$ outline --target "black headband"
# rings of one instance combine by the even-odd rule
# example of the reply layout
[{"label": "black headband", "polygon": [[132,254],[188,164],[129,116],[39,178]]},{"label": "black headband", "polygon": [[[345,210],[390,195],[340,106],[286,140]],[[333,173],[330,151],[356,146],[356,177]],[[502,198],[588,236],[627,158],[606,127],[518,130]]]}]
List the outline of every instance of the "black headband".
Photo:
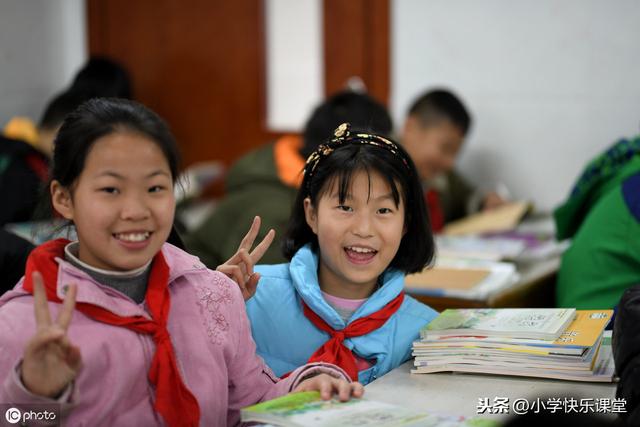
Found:
[{"label": "black headband", "polygon": [[304,174],[309,181],[312,176],[319,162],[324,158],[328,157],[334,150],[346,145],[356,145],[356,144],[377,146],[390,152],[395,156],[399,157],[409,172],[411,171],[405,155],[399,148],[397,144],[390,140],[378,135],[363,133],[351,133],[349,123],[342,123],[334,132],[334,137],[327,142],[322,144],[307,158],[304,170]]}]

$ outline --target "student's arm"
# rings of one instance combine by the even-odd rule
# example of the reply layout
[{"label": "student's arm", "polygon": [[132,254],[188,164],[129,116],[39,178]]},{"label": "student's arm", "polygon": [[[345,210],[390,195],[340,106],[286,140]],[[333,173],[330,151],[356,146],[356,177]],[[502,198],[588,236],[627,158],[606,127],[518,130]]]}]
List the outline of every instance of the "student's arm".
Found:
[{"label": "student's arm", "polygon": [[[229,388],[229,397],[228,418],[230,423],[238,422],[239,412],[241,408],[280,396],[292,391],[320,390],[327,399],[332,391],[339,394],[345,400],[351,395],[359,397],[363,392],[362,386],[358,383],[352,383],[344,371],[333,365],[322,363],[309,364],[296,369],[285,379],[280,380],[256,353],[256,346],[251,336],[251,331],[243,300],[237,285],[232,284],[233,301],[229,307],[229,314],[234,316],[231,321],[239,324],[235,341],[237,345],[235,353],[228,362]],[[292,339],[291,345],[295,345],[296,340]]]}]

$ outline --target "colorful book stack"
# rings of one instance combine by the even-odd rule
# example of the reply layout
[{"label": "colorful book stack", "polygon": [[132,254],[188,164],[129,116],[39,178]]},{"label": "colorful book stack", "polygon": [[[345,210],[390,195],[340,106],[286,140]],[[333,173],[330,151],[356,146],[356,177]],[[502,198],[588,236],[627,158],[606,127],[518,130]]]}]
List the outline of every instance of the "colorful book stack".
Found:
[{"label": "colorful book stack", "polygon": [[421,339],[413,344],[413,354],[415,358],[413,373],[460,372],[536,377],[578,381],[612,382],[614,373],[614,366],[611,357],[610,335],[604,331],[613,314],[611,310],[539,309],[450,309],[444,311],[421,331]]}]

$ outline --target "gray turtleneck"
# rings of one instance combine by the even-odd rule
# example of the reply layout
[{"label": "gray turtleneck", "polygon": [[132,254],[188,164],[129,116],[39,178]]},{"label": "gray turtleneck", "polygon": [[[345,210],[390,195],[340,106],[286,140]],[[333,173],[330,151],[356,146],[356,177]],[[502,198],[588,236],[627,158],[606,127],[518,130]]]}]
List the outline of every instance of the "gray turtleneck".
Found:
[{"label": "gray turtleneck", "polygon": [[102,285],[110,287],[126,295],[138,304],[142,303],[145,298],[148,280],[149,279],[151,262],[137,269],[123,272],[110,271],[96,268],[85,263],[78,258],[78,242],[69,243],[65,248],[65,260],[86,273]]}]

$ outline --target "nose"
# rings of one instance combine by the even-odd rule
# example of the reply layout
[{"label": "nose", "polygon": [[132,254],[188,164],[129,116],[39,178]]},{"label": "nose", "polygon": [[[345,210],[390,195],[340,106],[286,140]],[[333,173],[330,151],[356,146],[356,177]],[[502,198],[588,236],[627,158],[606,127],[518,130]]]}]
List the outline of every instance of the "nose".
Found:
[{"label": "nose", "polygon": [[150,215],[150,210],[145,202],[144,198],[137,194],[130,194],[128,197],[124,198],[122,207],[121,208],[121,217],[123,220],[136,221],[147,219]]},{"label": "nose", "polygon": [[353,220],[352,229],[353,234],[359,237],[367,238],[373,236],[372,222],[368,211],[362,210],[359,214],[354,216]]}]

